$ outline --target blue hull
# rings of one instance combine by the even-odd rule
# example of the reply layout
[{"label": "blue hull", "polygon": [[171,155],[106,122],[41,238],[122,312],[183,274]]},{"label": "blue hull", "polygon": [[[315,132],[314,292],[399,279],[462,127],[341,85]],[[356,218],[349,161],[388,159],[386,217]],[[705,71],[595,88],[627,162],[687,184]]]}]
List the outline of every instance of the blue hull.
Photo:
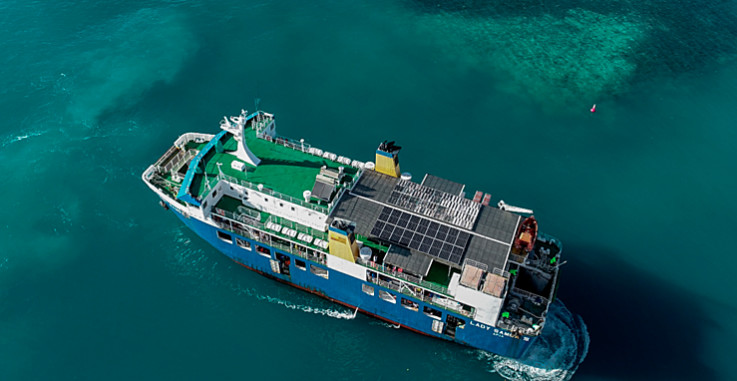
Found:
[{"label": "blue hull", "polygon": [[[402,294],[396,297],[410,300],[420,306],[416,310],[405,307],[398,300],[394,304],[378,297],[380,289],[396,296],[396,291],[329,269],[324,265],[301,258],[263,243],[211,226],[196,219],[185,217],[174,208],[170,208],[184,224],[217,249],[239,264],[264,275],[313,293],[350,308],[355,309],[393,324],[430,336],[455,342],[515,359],[522,357],[537,337],[525,337],[515,338],[507,331],[479,323],[464,316],[440,309],[442,316],[440,320],[445,323],[449,315],[467,322],[464,326],[456,328],[454,337],[431,330],[435,319],[422,312],[425,306],[438,310],[438,306],[431,306],[418,299]],[[277,255],[289,257],[289,276],[272,271],[270,259],[275,259]],[[250,243],[250,249],[246,249],[234,243],[229,243],[218,237],[218,231]],[[311,266],[328,270],[328,279],[313,273]],[[256,244],[271,251],[269,255],[256,251]],[[365,293],[362,288],[366,284],[374,289],[373,295]],[[305,269],[296,266],[297,259],[306,263]]]}]

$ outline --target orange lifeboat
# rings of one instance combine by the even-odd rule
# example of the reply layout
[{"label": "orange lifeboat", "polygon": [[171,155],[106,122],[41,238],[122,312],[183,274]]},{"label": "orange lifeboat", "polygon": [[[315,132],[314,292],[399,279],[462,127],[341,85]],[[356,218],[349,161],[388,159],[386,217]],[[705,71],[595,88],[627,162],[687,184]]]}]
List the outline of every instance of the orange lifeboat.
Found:
[{"label": "orange lifeboat", "polygon": [[534,216],[530,216],[525,219],[520,225],[518,232],[517,237],[514,242],[514,247],[518,249],[522,249],[527,252],[532,251],[536,240],[538,229],[537,221],[535,220]]}]

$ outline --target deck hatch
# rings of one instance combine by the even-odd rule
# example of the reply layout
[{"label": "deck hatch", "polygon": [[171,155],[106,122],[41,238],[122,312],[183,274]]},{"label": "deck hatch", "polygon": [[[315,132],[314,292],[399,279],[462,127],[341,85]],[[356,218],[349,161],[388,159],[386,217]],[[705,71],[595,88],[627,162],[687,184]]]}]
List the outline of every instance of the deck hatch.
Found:
[{"label": "deck hatch", "polygon": [[424,254],[401,247],[395,245],[391,245],[388,250],[384,262],[387,264],[400,268],[409,273],[421,276],[427,276],[432,263],[432,258]]},{"label": "deck hatch", "polygon": [[327,183],[318,179],[314,182],[313,188],[311,192],[311,196],[325,202],[329,202],[332,200],[334,192],[335,192],[335,188],[334,184]]}]

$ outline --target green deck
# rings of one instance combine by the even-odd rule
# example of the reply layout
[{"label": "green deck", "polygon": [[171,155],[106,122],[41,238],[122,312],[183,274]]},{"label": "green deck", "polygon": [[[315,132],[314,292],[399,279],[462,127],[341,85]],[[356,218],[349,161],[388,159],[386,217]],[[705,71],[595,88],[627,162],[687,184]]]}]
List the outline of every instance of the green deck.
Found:
[{"label": "green deck", "polygon": [[452,275],[448,266],[440,263],[434,260],[428,274],[424,278],[425,281],[436,284],[443,287],[448,287]]},{"label": "green deck", "polygon": [[[247,207],[239,200],[230,196],[224,195],[218,202],[216,205],[216,208],[222,209],[228,212],[235,213],[240,213],[238,207]],[[259,213],[259,222],[265,222],[269,218],[270,214],[265,212],[256,210],[249,208],[253,213]]]},{"label": "green deck", "polygon": [[[346,175],[355,176],[357,172],[355,168],[333,161],[319,157],[275,143],[257,137],[255,130],[248,128],[246,132],[246,140],[249,148],[261,161],[257,168],[249,165],[245,173],[231,168],[231,162],[238,159],[232,153],[237,147],[237,143],[231,134],[226,134],[223,138],[223,152],[219,154],[215,148],[203,158],[202,162],[211,185],[216,184],[218,172],[218,163],[222,163],[221,168],[223,174],[245,180],[257,184],[262,184],[267,188],[300,199],[305,190],[311,190],[314,184],[316,176],[323,165],[335,169],[343,165]],[[191,190],[194,197],[205,194],[207,190],[203,175],[197,174],[193,180]]]},{"label": "green deck", "polygon": [[217,203],[216,207],[227,211],[235,213],[239,206],[243,205],[241,201],[235,198],[225,195]]}]

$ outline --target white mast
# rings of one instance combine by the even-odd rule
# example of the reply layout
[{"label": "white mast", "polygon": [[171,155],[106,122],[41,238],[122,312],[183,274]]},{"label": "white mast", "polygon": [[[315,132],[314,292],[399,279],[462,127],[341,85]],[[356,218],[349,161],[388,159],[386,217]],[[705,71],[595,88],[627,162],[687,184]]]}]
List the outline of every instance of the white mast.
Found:
[{"label": "white mast", "polygon": [[254,166],[258,166],[261,160],[253,154],[248,147],[245,140],[245,126],[247,114],[245,110],[241,110],[240,116],[231,116],[230,118],[226,117],[221,121],[221,128],[233,134],[234,137],[238,145],[235,155],[241,160]]}]

